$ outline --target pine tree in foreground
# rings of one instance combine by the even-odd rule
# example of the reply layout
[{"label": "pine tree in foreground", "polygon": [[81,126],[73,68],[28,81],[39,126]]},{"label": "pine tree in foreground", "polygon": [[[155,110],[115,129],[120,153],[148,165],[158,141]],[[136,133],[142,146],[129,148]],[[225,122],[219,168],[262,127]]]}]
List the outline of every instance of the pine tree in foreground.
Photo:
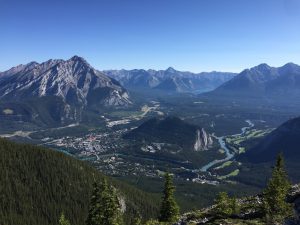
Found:
[{"label": "pine tree in foreground", "polygon": [[232,215],[237,214],[239,213],[240,209],[237,201],[235,197],[231,198],[230,198],[226,192],[220,192],[217,197],[215,201],[216,205],[215,210],[215,212],[218,217],[225,218]]},{"label": "pine tree in foreground", "polygon": [[166,173],[165,178],[165,184],[163,193],[163,197],[161,207],[159,221],[164,222],[171,222],[169,223],[175,222],[178,220],[179,216],[179,208],[174,198],[174,194],[175,188],[172,181],[171,175],[168,173]]},{"label": "pine tree in foreground", "polygon": [[87,220],[86,221],[86,225],[118,225],[122,224],[122,220],[119,203],[115,189],[111,186],[109,186],[105,178],[99,187],[97,183],[94,184],[94,186],[91,201]]},{"label": "pine tree in foreground", "polygon": [[120,209],[119,202],[116,193],[115,189],[111,186],[108,185],[106,179],[105,179],[101,186],[101,191],[102,189],[101,196],[101,204],[102,212],[100,216],[101,225],[118,225],[122,224],[121,214]]},{"label": "pine tree in foreground", "polygon": [[90,204],[89,209],[88,216],[86,221],[86,225],[101,225],[100,223],[101,205],[101,192],[99,187],[97,183],[95,181],[93,185],[93,190]]},{"label": "pine tree in foreground", "polygon": [[226,217],[232,214],[232,210],[230,206],[230,199],[227,193],[225,192],[220,192],[217,197],[215,201],[216,205],[216,206],[215,210],[217,215],[220,217]]},{"label": "pine tree in foreground", "polygon": [[62,213],[59,220],[59,225],[70,225],[70,223],[65,217],[64,213]]},{"label": "pine tree in foreground", "polygon": [[135,225],[142,225],[142,219],[140,215],[137,215],[133,220],[132,224]]},{"label": "pine tree in foreground", "polygon": [[267,223],[270,224],[283,224],[284,219],[292,215],[292,208],[291,204],[287,203],[286,200],[287,194],[291,187],[287,174],[284,167],[284,160],[282,155],[280,154],[277,159],[276,165],[273,170],[271,179],[270,179],[266,188],[263,193],[264,200],[263,201],[263,205]]}]

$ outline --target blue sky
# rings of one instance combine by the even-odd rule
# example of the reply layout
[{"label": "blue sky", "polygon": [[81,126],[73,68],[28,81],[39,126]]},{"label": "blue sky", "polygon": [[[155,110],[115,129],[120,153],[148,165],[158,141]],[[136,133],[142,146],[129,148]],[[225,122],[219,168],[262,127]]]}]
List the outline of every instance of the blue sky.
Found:
[{"label": "blue sky", "polygon": [[67,59],[74,55],[79,55],[85,58],[97,69],[124,69],[142,68],[165,69],[170,66],[180,70],[187,70],[196,72],[216,70],[237,72],[245,68],[251,67],[264,62],[274,66],[279,66],[289,62],[300,64],[300,0],[93,0],[4,0],[0,0],[0,72],[15,65],[32,61],[42,62],[51,58],[58,58]]}]

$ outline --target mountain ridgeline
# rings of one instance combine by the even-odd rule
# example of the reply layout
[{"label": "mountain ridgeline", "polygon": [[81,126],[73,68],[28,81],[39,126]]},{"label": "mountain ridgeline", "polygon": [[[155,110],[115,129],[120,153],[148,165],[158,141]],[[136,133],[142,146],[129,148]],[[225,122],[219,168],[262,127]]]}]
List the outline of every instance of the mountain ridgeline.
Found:
[{"label": "mountain ridgeline", "polygon": [[266,178],[270,173],[270,169],[275,160],[276,156],[281,152],[284,157],[286,162],[286,166],[290,179],[294,183],[300,183],[300,176],[299,172],[300,168],[299,160],[300,156],[299,148],[300,144],[300,117],[296,117],[298,118],[291,119],[281,125],[270,133],[264,137],[257,143],[250,148],[244,153],[237,156],[236,160],[241,161],[243,165],[238,176],[234,178],[239,182],[252,185],[261,187],[264,183],[265,185]]},{"label": "mountain ridgeline", "polygon": [[245,154],[241,155],[242,158],[247,160],[251,162],[257,163],[268,162],[274,160],[277,154],[282,153],[287,161],[298,161],[300,157],[300,152],[299,148],[300,144],[300,117],[296,117],[298,118],[291,119],[284,123],[268,135],[259,143],[253,148],[248,150]]},{"label": "mountain ridgeline", "polygon": [[241,96],[260,97],[264,96],[269,97],[287,98],[287,96],[294,98],[300,96],[300,66],[292,63],[289,63],[281,67],[271,67],[266,64],[261,64],[257,66],[250,69],[246,69],[232,79],[226,82],[219,87],[214,90],[210,94],[218,96],[234,96],[238,95]]},{"label": "mountain ridgeline", "polygon": [[150,119],[142,124],[137,128],[124,135],[124,138],[138,141],[155,142],[162,143],[175,144],[185,149],[189,150],[198,151],[207,150],[213,142],[211,135],[207,133],[204,129],[194,125],[185,122],[179,118],[170,116],[165,118],[161,118],[157,117]]},{"label": "mountain ridgeline", "polygon": [[234,73],[222,72],[204,72],[196,74],[197,73],[185,72],[176,70],[171,67],[165,70],[145,70],[141,69],[129,70],[107,70],[103,72],[109,76],[119,81],[124,87],[131,89],[150,90],[154,91],[173,92],[197,92],[199,93],[213,90],[225,82],[233,78],[235,75]]},{"label": "mountain ridgeline", "polygon": [[[128,92],[115,80],[96,70],[81,57],[75,56],[68,60],[51,60],[41,63],[32,62],[25,65],[20,65],[0,74],[0,99],[2,108],[7,108],[11,110],[10,112],[17,112],[22,115],[27,114],[31,117],[38,117],[44,113],[49,114],[52,120],[56,122],[65,123],[73,121],[80,121],[83,110],[90,109],[97,109],[105,107],[125,107],[131,104],[131,101]],[[22,114],[22,111],[27,112]]]}]

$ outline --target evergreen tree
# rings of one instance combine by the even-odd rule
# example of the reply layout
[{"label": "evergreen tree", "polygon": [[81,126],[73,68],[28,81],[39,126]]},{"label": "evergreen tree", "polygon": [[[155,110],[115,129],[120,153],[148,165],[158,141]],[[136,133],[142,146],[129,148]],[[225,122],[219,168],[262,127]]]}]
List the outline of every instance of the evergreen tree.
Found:
[{"label": "evergreen tree", "polygon": [[88,215],[86,222],[87,225],[101,225],[100,223],[101,205],[101,192],[96,182],[94,182],[93,186],[93,190],[90,205]]},{"label": "evergreen tree", "polygon": [[106,179],[104,179],[99,188],[98,183],[94,183],[94,187],[90,205],[89,213],[86,222],[87,225],[118,225],[122,224],[122,220],[120,211],[119,202],[116,193],[115,189],[113,187],[109,186]]},{"label": "evergreen tree", "polygon": [[216,206],[215,210],[217,215],[220,217],[226,217],[232,214],[231,202],[229,197],[227,193],[225,192],[220,192],[217,197],[216,202],[215,200]]},{"label": "evergreen tree", "polygon": [[114,188],[108,185],[108,184],[105,178],[101,186],[101,204],[102,212],[100,215],[100,224],[103,225],[118,225],[122,224],[119,202]]},{"label": "evergreen tree", "polygon": [[159,220],[162,222],[171,222],[169,223],[175,222],[178,220],[179,214],[179,208],[174,198],[174,194],[175,188],[172,181],[171,175],[168,173],[166,173],[165,178],[165,184],[163,193],[163,197],[161,207]]},{"label": "evergreen tree", "polygon": [[65,217],[64,213],[62,213],[59,220],[59,225],[70,225],[70,223]]},{"label": "evergreen tree", "polygon": [[238,203],[237,199],[234,197],[230,199],[231,206],[230,204],[230,206],[232,210],[232,214],[239,214],[240,212],[240,205]]},{"label": "evergreen tree", "polygon": [[273,170],[271,179],[270,179],[266,188],[263,193],[263,205],[266,219],[269,224],[282,224],[285,218],[292,215],[292,208],[291,204],[287,203],[286,200],[287,194],[291,187],[287,174],[284,167],[284,160],[282,155],[280,154],[277,159],[276,165]]},{"label": "evergreen tree", "polygon": [[135,225],[142,225],[142,220],[140,216],[136,216],[138,217],[135,217],[132,224]]},{"label": "evergreen tree", "polygon": [[142,225],[142,219],[140,215],[138,213],[138,216],[137,214],[133,220],[132,225]]},{"label": "evergreen tree", "polygon": [[230,198],[226,192],[220,192],[218,195],[217,199],[215,200],[216,206],[215,211],[217,215],[217,216],[221,217],[221,218],[230,216],[234,214],[238,214],[240,210],[239,206],[235,197],[231,198]]}]

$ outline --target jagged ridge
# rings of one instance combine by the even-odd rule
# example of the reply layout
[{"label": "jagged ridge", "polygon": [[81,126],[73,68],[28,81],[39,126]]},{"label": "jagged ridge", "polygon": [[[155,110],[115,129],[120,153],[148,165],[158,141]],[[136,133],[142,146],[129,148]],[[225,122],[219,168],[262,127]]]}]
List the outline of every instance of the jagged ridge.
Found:
[{"label": "jagged ridge", "polygon": [[49,60],[41,64],[34,62],[24,65],[20,65],[0,74],[1,79],[0,82],[0,99],[22,99],[31,97],[56,96],[61,98],[70,105],[77,105],[86,106],[98,104],[108,106],[122,106],[131,104],[127,91],[116,81],[108,77],[104,74],[96,70],[87,63],[82,57],[75,56],[68,60]]}]

